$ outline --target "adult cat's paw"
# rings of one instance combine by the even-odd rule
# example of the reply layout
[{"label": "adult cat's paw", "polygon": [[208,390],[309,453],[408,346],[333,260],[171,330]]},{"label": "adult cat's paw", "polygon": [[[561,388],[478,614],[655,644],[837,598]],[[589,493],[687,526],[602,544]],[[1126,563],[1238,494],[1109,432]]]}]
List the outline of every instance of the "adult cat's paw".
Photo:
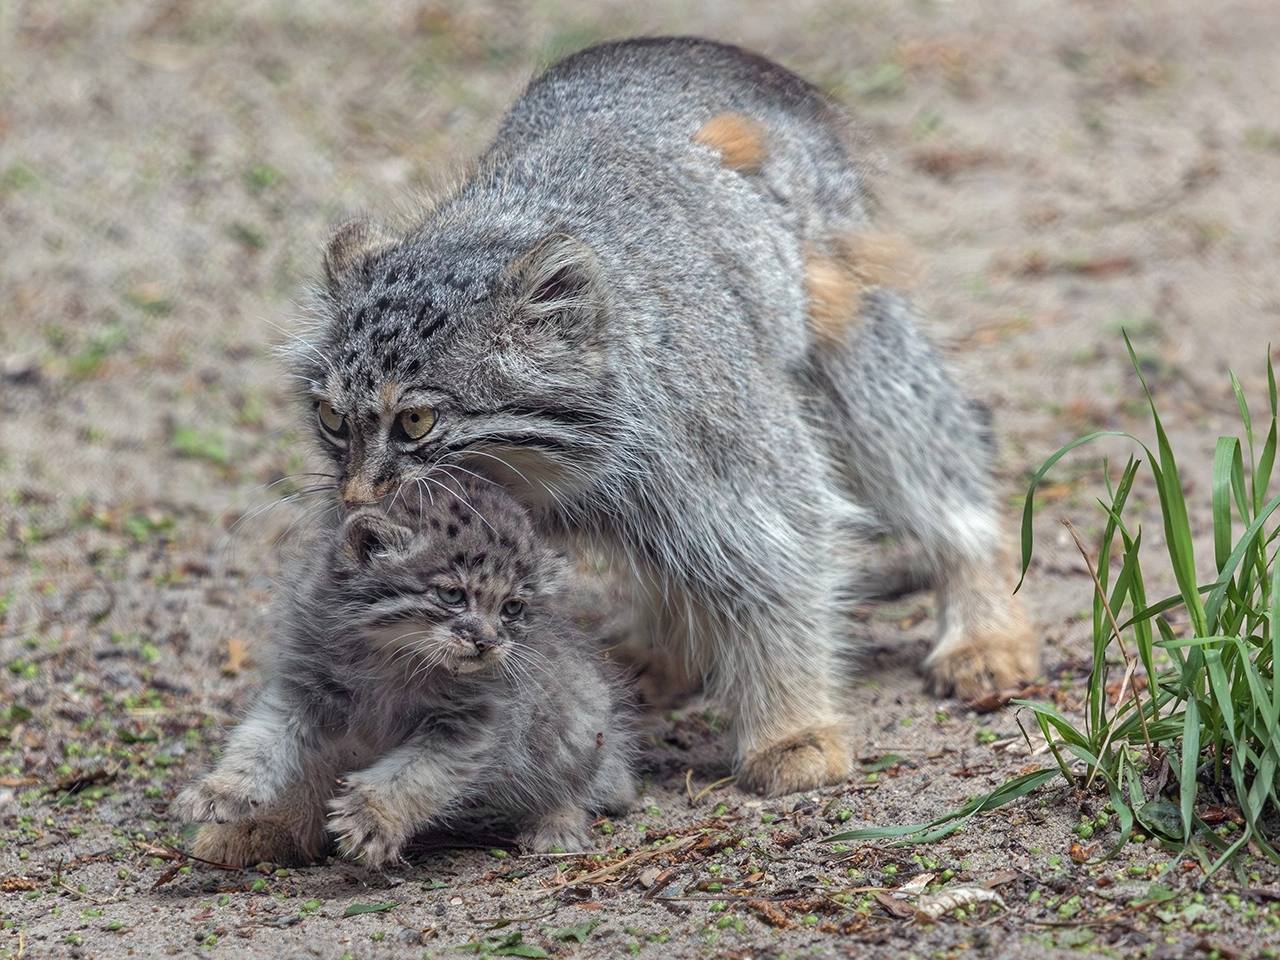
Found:
[{"label": "adult cat's paw", "polygon": [[340,854],[347,859],[356,860],[370,867],[379,868],[399,860],[401,850],[412,831],[412,826],[393,814],[370,786],[358,784],[329,802],[328,830],[336,839]]},{"label": "adult cat's paw", "polygon": [[233,823],[204,823],[197,833],[192,851],[196,857],[215,863],[239,867],[248,867],[265,861],[284,866],[302,865],[316,861],[323,854],[325,837],[322,832],[299,830],[290,824],[270,818]]},{"label": "adult cat's paw", "polygon": [[1040,637],[1032,630],[1016,600],[1009,598],[998,611],[998,615],[988,616],[977,626],[967,630],[956,629],[945,635],[924,663],[927,690],[938,696],[953,696],[969,701],[989,693],[1016,688],[1038,674],[1040,658]]},{"label": "adult cat's paw", "polygon": [[216,772],[188,786],[170,805],[171,814],[184,822],[217,823],[232,823],[249,819],[258,810],[267,804],[271,798],[266,796],[244,777],[220,774]]},{"label": "adult cat's paw", "polygon": [[536,853],[568,853],[594,849],[587,830],[587,817],[585,811],[579,808],[566,808],[546,814],[536,821],[519,839],[520,845]]},{"label": "adult cat's paw", "polygon": [[776,796],[840,782],[849,776],[852,763],[852,754],[846,731],[840,725],[828,725],[802,730],[753,752],[746,758],[739,775],[739,786],[769,796]]}]

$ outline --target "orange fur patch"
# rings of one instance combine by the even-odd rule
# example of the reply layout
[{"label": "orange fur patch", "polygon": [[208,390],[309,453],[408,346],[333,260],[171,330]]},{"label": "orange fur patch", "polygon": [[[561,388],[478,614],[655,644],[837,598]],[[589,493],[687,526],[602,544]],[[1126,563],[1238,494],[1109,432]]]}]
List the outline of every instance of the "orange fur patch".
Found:
[{"label": "orange fur patch", "polygon": [[714,148],[720,153],[722,166],[744,173],[759,172],[767,155],[764,126],[740,113],[724,113],[714,117],[701,127],[694,136],[695,142]]},{"label": "orange fur patch", "polygon": [[829,253],[810,251],[805,259],[805,285],[808,296],[810,325],[816,337],[825,343],[835,343],[842,339],[858,318],[863,296],[868,289],[879,286],[909,286],[914,272],[907,246],[899,239],[885,234],[867,233],[834,242]]},{"label": "orange fur patch", "polygon": [[810,255],[805,262],[805,283],[809,304],[808,312],[811,329],[818,339],[828,343],[838,342],[857,316],[864,286],[842,261],[821,255]]}]

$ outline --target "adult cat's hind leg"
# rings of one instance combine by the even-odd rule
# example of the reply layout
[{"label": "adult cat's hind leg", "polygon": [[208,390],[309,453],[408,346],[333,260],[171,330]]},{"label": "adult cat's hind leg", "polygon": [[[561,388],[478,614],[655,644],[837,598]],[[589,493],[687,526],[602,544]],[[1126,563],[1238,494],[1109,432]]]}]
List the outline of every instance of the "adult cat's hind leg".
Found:
[{"label": "adult cat's hind leg", "polygon": [[899,294],[875,289],[862,300],[860,317],[843,339],[815,346],[812,357],[820,387],[830,401],[832,449],[843,463],[852,494],[871,509],[886,531],[918,542],[938,596],[939,638],[923,665],[932,691],[967,698],[1029,679],[1038,671],[1040,644],[1012,592],[1016,580],[1013,554],[1002,532],[991,481],[993,445],[985,411],[963,395],[920,330],[911,308]]},{"label": "adult cat's hind leg", "polygon": [[588,830],[588,814],[581,808],[570,805],[546,812],[532,821],[519,839],[520,845],[536,853],[577,852],[594,848]]},{"label": "adult cat's hind leg", "polygon": [[671,604],[673,629],[688,632],[683,642],[708,669],[709,690],[732,717],[740,787],[767,795],[781,795],[842,781],[851,771],[852,749],[840,701],[835,593],[828,530],[790,528],[781,514],[759,518],[765,533],[759,554],[771,563],[757,580],[714,601],[676,600]]}]

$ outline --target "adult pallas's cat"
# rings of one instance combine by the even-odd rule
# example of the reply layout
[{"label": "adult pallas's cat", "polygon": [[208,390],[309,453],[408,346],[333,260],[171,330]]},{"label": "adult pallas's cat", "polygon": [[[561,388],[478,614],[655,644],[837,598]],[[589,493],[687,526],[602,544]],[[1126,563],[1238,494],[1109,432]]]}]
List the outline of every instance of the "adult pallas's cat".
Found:
[{"label": "adult pallas's cat", "polygon": [[773,794],[843,779],[851,764],[835,659],[849,644],[839,602],[872,580],[860,543],[876,530],[917,540],[939,597],[939,639],[925,665],[935,690],[967,696],[1013,684],[1037,669],[1038,645],[1011,594],[1013,565],[1001,537],[990,477],[991,440],[986,420],[946,373],[901,295],[885,286],[866,213],[862,180],[841,109],[805,81],[762,57],[703,39],[655,38],[593,46],[551,67],[519,97],[470,175],[407,234],[395,237],[362,220],[339,229],[328,250],[318,323],[297,336],[294,371],[349,508],[392,498],[409,483],[451,463],[490,473],[561,529],[613,556],[647,596],[652,632],[706,678],[732,714],[742,785]]}]

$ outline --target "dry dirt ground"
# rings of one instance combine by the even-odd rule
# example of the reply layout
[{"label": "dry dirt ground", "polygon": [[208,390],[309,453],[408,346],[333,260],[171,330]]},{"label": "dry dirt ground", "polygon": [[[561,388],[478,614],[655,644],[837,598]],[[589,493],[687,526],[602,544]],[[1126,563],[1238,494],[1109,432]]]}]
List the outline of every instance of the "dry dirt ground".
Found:
[{"label": "dry dirt ground", "polygon": [[[1145,842],[1104,863],[1073,861],[1074,829],[1099,801],[1047,790],[928,848],[824,844],[838,828],[915,821],[950,808],[1031,764],[1011,710],[985,714],[923,695],[915,669],[932,626],[927,596],[865,610],[866,667],[850,696],[861,726],[861,774],[839,788],[762,802],[726,784],[715,715],[698,708],[654,722],[643,802],[628,818],[597,825],[600,859],[525,857],[491,839],[427,843],[408,866],[379,875],[336,860],[310,869],[223,871],[178,857],[188,840],[165,810],[180,784],[204,768],[252,691],[280,540],[299,516],[281,478],[307,469],[306,434],[269,349],[292,316],[330,224],[359,209],[406,216],[484,143],[502,107],[539,65],[596,39],[632,33],[699,32],[761,49],[835,91],[858,114],[876,151],[883,223],[915,243],[923,264],[916,293],[966,385],[995,408],[1011,518],[1030,468],[1065,440],[1095,426],[1148,431],[1118,331],[1129,329],[1168,420],[1205,531],[1212,438],[1232,424],[1229,364],[1260,399],[1264,356],[1280,315],[1280,57],[1280,5],[1072,2],[703,4],[693,13],[672,2],[499,4],[15,1],[0,4],[0,929],[0,955],[15,956],[901,956],[1256,956],[1280,947],[1280,876],[1252,859],[1206,883],[1197,866]],[[1086,670],[1089,581],[1055,519],[1095,531],[1100,461],[1090,454],[1059,468],[1039,515],[1040,550],[1025,594],[1048,646],[1041,695],[1075,711]],[[936,884],[990,884],[1004,900],[927,924],[882,894],[928,872]],[[1100,828],[1084,852],[1104,850],[1109,831]]]}]

